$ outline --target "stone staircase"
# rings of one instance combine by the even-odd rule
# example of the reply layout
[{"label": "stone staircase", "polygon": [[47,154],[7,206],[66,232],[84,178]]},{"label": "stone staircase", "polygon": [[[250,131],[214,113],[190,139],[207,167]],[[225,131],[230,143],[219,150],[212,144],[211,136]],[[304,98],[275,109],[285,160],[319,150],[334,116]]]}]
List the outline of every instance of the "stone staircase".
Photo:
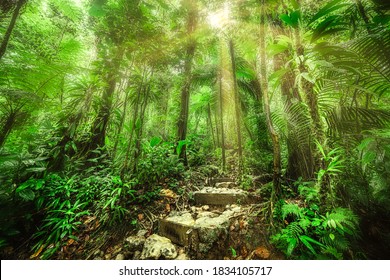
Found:
[{"label": "stone staircase", "polygon": [[225,177],[223,178],[214,178],[209,181],[209,186],[205,186],[200,190],[193,193],[194,205],[189,210],[177,212],[172,212],[166,217],[159,220],[159,229],[158,234],[169,239],[176,244],[183,247],[187,255],[195,259],[217,259],[229,249],[229,244],[231,241],[229,234],[232,228],[232,224],[236,218],[242,215],[244,208],[253,203],[259,203],[260,198],[239,188],[233,179]]}]

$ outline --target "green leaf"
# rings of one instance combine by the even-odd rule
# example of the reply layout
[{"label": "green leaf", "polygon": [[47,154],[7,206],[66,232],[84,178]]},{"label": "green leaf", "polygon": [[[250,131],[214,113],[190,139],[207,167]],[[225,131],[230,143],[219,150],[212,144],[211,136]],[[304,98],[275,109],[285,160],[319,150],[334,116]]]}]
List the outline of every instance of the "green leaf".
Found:
[{"label": "green leaf", "polygon": [[18,194],[22,199],[26,201],[30,201],[34,200],[35,196],[35,193],[30,189],[24,189],[20,191],[19,190]]},{"label": "green leaf", "polygon": [[294,249],[295,249],[298,242],[298,240],[294,238],[290,238],[288,241],[288,245],[287,250],[286,252],[287,256],[291,256],[292,253]]},{"label": "green leaf", "polygon": [[182,140],[178,141],[178,143],[176,149],[176,154],[179,155],[180,155],[182,150],[185,145],[189,144],[189,141],[185,140]]},{"label": "green leaf", "polygon": [[288,26],[293,26],[293,23],[289,15],[285,14],[281,14],[283,15],[280,15],[280,19]]},{"label": "green leaf", "polygon": [[290,48],[289,47],[289,46],[284,44],[280,44],[276,43],[278,44],[274,44],[267,46],[267,51],[270,56],[274,56],[278,54],[282,53]]},{"label": "green leaf", "polygon": [[150,147],[152,148],[158,145],[162,142],[162,139],[159,137],[153,137],[150,141]]},{"label": "green leaf", "polygon": [[308,25],[310,25],[317,20],[323,17],[327,16],[332,12],[342,8],[349,5],[348,3],[338,4],[339,3],[343,1],[344,0],[336,0],[329,3],[319,10],[312,18],[309,22]]},{"label": "green leaf", "polygon": [[101,5],[93,4],[89,10],[89,15],[93,17],[101,17],[105,16],[106,12]]},{"label": "green leaf", "polygon": [[307,237],[309,236],[303,235],[298,237],[300,238],[299,239],[310,251],[312,253],[315,255],[317,255],[317,254],[313,247],[309,242],[309,240],[312,238]]},{"label": "green leaf", "polygon": [[335,235],[332,233],[330,233],[329,236],[332,241],[335,239]]}]

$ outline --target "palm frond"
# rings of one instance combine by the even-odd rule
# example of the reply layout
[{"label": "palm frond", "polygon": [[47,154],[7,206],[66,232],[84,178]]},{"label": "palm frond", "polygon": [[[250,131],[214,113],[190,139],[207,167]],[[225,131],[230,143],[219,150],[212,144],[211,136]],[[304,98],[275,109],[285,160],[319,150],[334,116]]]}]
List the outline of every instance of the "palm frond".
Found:
[{"label": "palm frond", "polygon": [[390,121],[390,112],[384,110],[376,109],[372,109],[360,108],[344,106],[338,106],[333,109],[326,112],[326,121],[328,126],[329,134],[334,136],[347,134],[352,135],[359,135],[361,131],[385,127]]}]

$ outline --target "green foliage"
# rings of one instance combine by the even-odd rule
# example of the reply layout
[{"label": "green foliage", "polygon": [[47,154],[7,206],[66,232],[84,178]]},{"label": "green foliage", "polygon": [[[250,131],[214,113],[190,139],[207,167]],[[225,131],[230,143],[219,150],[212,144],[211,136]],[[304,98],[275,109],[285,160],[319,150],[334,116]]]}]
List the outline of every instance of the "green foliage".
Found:
[{"label": "green foliage", "polygon": [[68,239],[73,239],[77,240],[77,234],[80,230],[81,223],[81,218],[87,215],[92,215],[98,218],[99,222],[103,225],[113,225],[116,223],[123,222],[129,214],[127,206],[136,201],[135,192],[132,188],[133,183],[123,183],[119,177],[109,175],[103,176],[92,176],[84,178],[78,178],[74,176],[69,178],[63,178],[55,174],[50,174],[42,179],[31,179],[21,184],[15,191],[16,195],[25,201],[30,201],[34,202],[37,214],[42,216],[41,224],[38,225],[37,231],[33,234],[33,238],[37,241],[33,248],[34,251],[43,251],[41,258],[50,258],[59,248],[65,244]]},{"label": "green foliage", "polygon": [[145,187],[148,191],[153,191],[157,185],[163,183],[164,179],[173,180],[178,179],[184,171],[184,167],[179,158],[178,154],[174,153],[174,144],[167,142],[162,142],[161,139],[157,141],[154,137],[151,142],[144,143],[142,147],[143,151],[142,156],[139,160],[138,167],[138,171],[135,177],[138,185]]},{"label": "green foliage", "polygon": [[321,213],[320,209],[314,201],[318,201],[318,191],[310,191],[308,186],[299,185],[300,194],[305,198],[306,203],[302,205],[292,202],[288,202],[282,201],[278,203],[274,215],[275,219],[284,225],[279,232],[271,237],[272,242],[285,253],[287,257],[294,259],[298,258],[303,259],[342,259],[349,256],[348,251],[351,247],[351,241],[356,240],[358,231],[358,218],[350,209],[342,208],[336,208],[329,212]]},{"label": "green foliage", "polygon": [[233,258],[236,258],[237,257],[237,253],[235,249],[231,246],[229,247],[229,251],[230,251]]}]

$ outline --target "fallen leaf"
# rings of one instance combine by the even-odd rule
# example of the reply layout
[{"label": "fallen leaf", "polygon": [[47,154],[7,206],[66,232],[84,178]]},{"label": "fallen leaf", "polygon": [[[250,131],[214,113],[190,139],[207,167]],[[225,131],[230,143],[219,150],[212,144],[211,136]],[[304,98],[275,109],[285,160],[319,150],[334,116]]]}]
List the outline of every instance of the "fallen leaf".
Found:
[{"label": "fallen leaf", "polygon": [[171,190],[169,189],[162,189],[160,192],[160,196],[168,198],[172,198],[175,199],[177,198],[177,194]]},{"label": "fallen leaf", "polygon": [[139,215],[138,213],[138,220],[141,221],[144,219],[144,214],[140,213]]},{"label": "fallen leaf", "polygon": [[170,204],[166,204],[166,211],[168,212],[172,211],[171,210]]},{"label": "fallen leaf", "polygon": [[97,216],[93,216],[89,217],[86,221],[85,219],[84,224],[88,224],[97,218],[95,217]]},{"label": "fallen leaf", "polygon": [[241,249],[241,254],[243,258],[246,258],[248,256],[248,252],[246,246],[244,245]]},{"label": "fallen leaf", "polygon": [[68,246],[73,244],[75,240],[73,239],[69,239],[67,242]]},{"label": "fallen leaf", "polygon": [[42,245],[41,246],[34,254],[30,256],[30,259],[33,259],[39,256],[39,255],[42,251],[45,245],[44,244]]},{"label": "fallen leaf", "polygon": [[256,256],[262,259],[268,259],[270,257],[270,253],[269,250],[264,247],[260,247],[256,248],[254,252]]}]

